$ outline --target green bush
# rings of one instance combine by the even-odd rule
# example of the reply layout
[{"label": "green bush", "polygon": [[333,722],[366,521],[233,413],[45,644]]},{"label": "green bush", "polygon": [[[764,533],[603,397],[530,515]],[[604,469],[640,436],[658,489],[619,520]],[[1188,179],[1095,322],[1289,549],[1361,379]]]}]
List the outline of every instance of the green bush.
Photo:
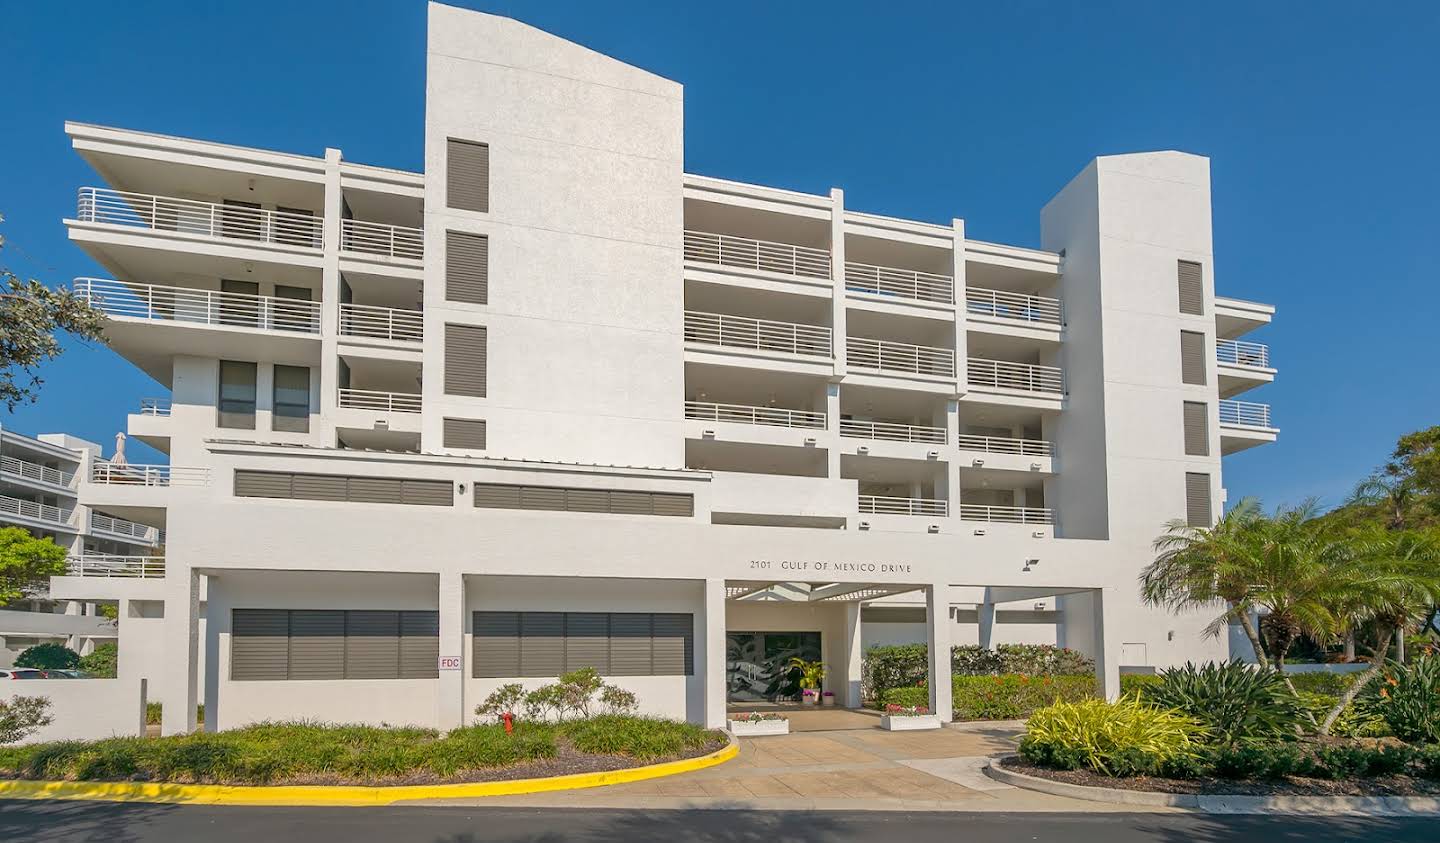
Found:
[{"label": "green bush", "polygon": [[1285,674],[1297,692],[1306,693],[1324,694],[1339,699],[1354,681],[1359,674],[1353,673],[1308,672]]},{"label": "green bush", "polygon": [[[1362,714],[1353,703],[1344,708],[1332,726],[1330,734],[1336,737],[1383,737],[1391,734],[1384,720],[1368,714]],[[1308,733],[1315,733],[1339,700],[1339,696],[1300,691],[1298,697],[1301,706],[1306,715],[1301,722],[1301,727]]]},{"label": "green bush", "polygon": [[89,655],[81,657],[78,667],[90,674],[95,678],[115,678],[117,674],[118,644],[114,642],[97,645]]},{"label": "green bush", "polygon": [[1357,696],[1356,708],[1362,715],[1382,718],[1395,736],[1409,743],[1440,743],[1440,655],[1426,654],[1408,665],[1388,664],[1379,677],[1371,681]]},{"label": "green bush", "polygon": [[1144,701],[1159,707],[1178,711],[1206,725],[1210,739],[1220,744],[1233,745],[1243,741],[1272,741],[1295,736],[1297,727],[1305,716],[1299,701],[1286,685],[1282,674],[1234,661],[1226,663],[1208,663],[1198,666],[1188,662],[1181,667],[1162,671],[1160,683],[1145,688]]},{"label": "green bush", "polygon": [[1035,711],[1031,716],[1019,748],[1021,756],[1032,763],[1069,769],[1084,767],[1113,776],[1152,775],[1198,756],[1205,729],[1198,721],[1174,711],[1157,708],[1131,698],[1123,698],[1114,703],[1093,699],[1077,702],[1058,702]]},{"label": "green bush", "polygon": [[14,660],[15,667],[42,669],[76,669],[80,664],[81,658],[78,653],[60,644],[54,643],[46,643],[30,647],[21,652]]},{"label": "green bush", "polygon": [[[1020,674],[1009,674],[1001,676],[952,676],[953,717],[960,720],[1018,719],[1026,717],[1036,710],[1059,700],[1073,702],[1095,697],[1096,683],[1094,676],[1031,676]],[[891,689],[883,693],[879,701],[880,709],[892,704],[905,707],[930,705],[928,686],[922,685]]]},{"label": "green bush", "polygon": [[[958,645],[951,649],[951,675],[972,676],[1014,674],[1073,675],[1094,673],[1094,662],[1077,651],[1048,645],[1007,645],[998,646],[992,650],[973,645]],[[865,653],[862,662],[862,689],[866,698],[878,700],[888,689],[918,686],[928,678],[928,647],[922,644],[873,647]]]},{"label": "green bush", "polygon": [[872,647],[864,653],[862,661],[862,693],[868,699],[877,698],[890,689],[915,686],[924,681],[928,674],[928,647],[923,644]]},{"label": "green bush", "polygon": [[[1171,778],[1190,779],[1212,776],[1235,780],[1277,780],[1292,776],[1339,780],[1393,776],[1401,774],[1440,778],[1440,747],[1413,747],[1401,745],[1335,744],[1311,745],[1290,741],[1286,742],[1196,746],[1195,752],[1166,760],[1146,759],[1146,752],[1119,753],[1119,762],[1109,767],[1116,776],[1159,775]],[[1021,755],[1033,763],[1059,769],[1076,769],[1083,765],[1083,755],[1064,742],[1048,741],[1028,745],[1022,740]]]},{"label": "green bush", "polygon": [[674,756],[701,749],[717,739],[715,733],[690,723],[651,718],[617,715],[602,715],[583,720],[569,721],[561,727],[563,733],[580,752],[595,754],[618,754],[645,761]]},{"label": "green bush", "polygon": [[1144,699],[1149,688],[1162,682],[1160,676],[1153,674],[1120,674],[1120,681],[1121,694],[1135,696]]}]

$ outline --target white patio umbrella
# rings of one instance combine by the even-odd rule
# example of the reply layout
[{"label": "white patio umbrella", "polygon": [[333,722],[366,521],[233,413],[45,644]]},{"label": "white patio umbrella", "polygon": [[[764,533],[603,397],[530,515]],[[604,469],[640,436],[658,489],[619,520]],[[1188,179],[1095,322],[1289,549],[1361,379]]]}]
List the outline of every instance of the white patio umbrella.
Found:
[{"label": "white patio umbrella", "polygon": [[122,432],[116,433],[114,453],[108,462],[113,466],[123,466],[127,465],[127,460],[125,454],[125,445],[126,435]]}]

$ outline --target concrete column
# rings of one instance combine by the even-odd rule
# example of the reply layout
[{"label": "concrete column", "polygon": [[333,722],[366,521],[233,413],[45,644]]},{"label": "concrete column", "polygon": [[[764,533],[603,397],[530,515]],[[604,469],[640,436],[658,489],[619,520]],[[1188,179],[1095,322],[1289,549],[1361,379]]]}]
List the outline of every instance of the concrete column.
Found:
[{"label": "concrete column", "polygon": [[[955,335],[954,339],[956,379],[956,396],[964,395],[968,391],[967,380],[968,337],[967,330],[965,296],[966,283],[965,246],[966,241],[964,220],[954,219],[952,223],[952,269],[955,305]],[[953,438],[949,444],[952,448],[955,444]]]},{"label": "concrete column", "polygon": [[704,584],[704,638],[702,671],[704,679],[704,725],[708,728],[723,728],[726,724],[726,700],[727,694],[726,671],[726,585],[724,579],[705,579]]},{"label": "concrete column", "polygon": [[441,572],[438,577],[438,589],[439,651],[440,661],[438,697],[437,728],[443,731],[458,728],[464,725],[467,713],[464,692],[465,667],[467,660],[464,645],[464,627],[466,596],[464,575],[457,572]]},{"label": "concrete column", "polygon": [[1058,643],[1062,646],[1080,651],[1094,660],[1098,689],[1106,700],[1116,700],[1120,694],[1119,672],[1120,642],[1117,635],[1110,631],[1105,612],[1106,605],[1119,599],[1114,588],[1105,588],[1064,595],[1059,598],[1058,605],[1062,613],[1061,625],[1057,631]]},{"label": "concrete column", "polygon": [[327,148],[325,155],[325,182],[321,300],[321,364],[311,377],[318,379],[319,404],[312,415],[312,433],[318,433],[323,442],[334,445],[334,413],[338,400],[338,310],[340,298],[340,275],[339,266],[340,230],[344,204],[340,172],[342,153],[339,149]]},{"label": "concrete column", "polygon": [[825,386],[825,409],[827,416],[827,428],[823,437],[827,447],[827,476],[833,481],[841,478],[841,440],[839,432],[841,408],[840,399],[840,384],[828,382]]},{"label": "concrete column", "polygon": [[845,603],[845,633],[844,646],[845,660],[844,671],[843,704],[849,708],[859,708],[862,704],[862,673],[863,655],[862,646],[862,604],[858,601]]},{"label": "concrete column", "polygon": [[846,324],[846,297],[844,273],[845,254],[844,221],[845,210],[843,189],[833,188],[830,193],[832,201],[831,240],[832,270],[832,340],[834,355],[834,378],[838,380],[843,378],[847,372],[845,339],[847,335]]},{"label": "concrete column", "polygon": [[64,614],[67,616],[78,616],[82,614],[82,604],[78,601],[71,600],[66,602]]},{"label": "concrete column", "polygon": [[990,597],[990,591],[988,587],[985,592],[985,600],[977,606],[978,624],[978,645],[986,650],[994,648],[993,638],[996,615],[996,604]]},{"label": "concrete column", "polygon": [[949,588],[947,583],[937,583],[926,588],[927,634],[929,669],[930,708],[944,723],[953,720],[953,708],[951,674],[951,623],[949,613]]},{"label": "concrete column", "polygon": [[158,682],[164,690],[158,697],[165,703],[162,715],[161,734],[170,735],[185,734],[195,731],[197,723],[196,715],[199,643],[198,636],[200,574],[191,567],[170,563],[164,584],[165,606],[164,630],[165,638],[166,668]]}]

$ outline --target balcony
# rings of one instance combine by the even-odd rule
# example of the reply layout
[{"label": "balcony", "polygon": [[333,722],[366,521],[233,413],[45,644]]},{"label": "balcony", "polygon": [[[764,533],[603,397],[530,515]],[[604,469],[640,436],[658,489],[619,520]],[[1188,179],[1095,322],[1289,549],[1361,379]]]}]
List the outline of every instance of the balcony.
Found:
[{"label": "balcony", "polygon": [[845,279],[847,291],[874,295],[948,304],[953,304],[953,278],[950,276],[846,261],[845,266]]},{"label": "balcony", "polygon": [[341,223],[340,248],[342,252],[363,254],[416,262],[422,261],[424,254],[424,234],[423,229],[350,219],[343,219]]},{"label": "balcony", "polygon": [[1272,429],[1270,406],[1266,404],[1229,400],[1220,400],[1219,405],[1219,421],[1221,425]]},{"label": "balcony", "polygon": [[341,304],[339,310],[339,334],[346,336],[414,343],[421,343],[423,336],[423,312],[377,306],[350,304]]},{"label": "balcony", "polygon": [[848,337],[846,349],[846,359],[848,367],[888,372],[945,377],[953,377],[955,373],[955,357],[952,349],[916,345],[857,337]]},{"label": "balcony", "polygon": [[323,220],[312,215],[135,193],[102,188],[84,187],[79,190],[77,217],[79,221],[116,225],[204,237],[248,241],[317,250],[321,250],[323,239]]},{"label": "balcony", "polygon": [[1271,369],[1269,350],[1267,345],[1259,343],[1221,339],[1216,342],[1217,361],[1222,364],[1250,368]]},{"label": "balcony", "polygon": [[1008,322],[1047,326],[1059,326],[1064,322],[1060,299],[982,288],[966,287],[966,313],[975,316],[991,318]]},{"label": "balcony", "polygon": [[6,515],[20,517],[45,522],[63,527],[69,527],[69,523],[73,514],[73,509],[62,509],[58,507],[33,502],[8,496],[0,495],[0,516]]},{"label": "balcony", "polygon": [[827,279],[831,278],[831,256],[828,250],[783,243],[764,241],[721,234],[686,230],[684,234],[684,260],[727,267],[761,271],[796,277]]},{"label": "balcony", "polygon": [[858,500],[859,514],[888,515],[901,515],[943,517],[948,516],[948,502],[944,500],[917,498],[859,495]]},{"label": "balcony", "polygon": [[1216,339],[1217,370],[1219,394],[1222,399],[1228,399],[1254,388],[1273,382],[1277,371],[1272,367],[1268,347],[1264,344],[1223,339]]},{"label": "balcony", "polygon": [[172,486],[208,486],[210,482],[210,469],[203,467],[179,467],[157,464],[117,464],[106,461],[98,461],[92,464],[90,483],[103,485],[167,487]]},{"label": "balcony", "polygon": [[1269,405],[1258,403],[1221,399],[1218,407],[1222,455],[1229,455],[1259,445],[1271,443],[1277,440],[1279,430],[1274,427]]},{"label": "balcony", "polygon": [[66,571],[66,576],[117,578],[163,578],[165,574],[165,558],[160,556],[137,556],[102,554],[84,554],[68,558]]},{"label": "balcony", "polygon": [[931,444],[944,444],[946,436],[945,428],[883,422],[848,420],[841,419],[839,432],[842,437]]},{"label": "balcony", "polygon": [[959,507],[959,516],[962,520],[1001,523],[1049,525],[1054,524],[1054,512],[1051,508],[1031,507],[997,506],[961,503]]},{"label": "balcony", "polygon": [[958,435],[958,446],[961,450],[986,453],[1040,457],[1053,457],[1053,444],[1047,441],[1017,438],[962,434]]},{"label": "balcony", "polygon": [[143,398],[140,402],[138,415],[152,417],[170,417],[172,410],[172,401],[168,398]]},{"label": "balcony", "polygon": [[91,511],[89,528],[91,533],[100,533],[122,538],[124,540],[147,544],[164,543],[164,532],[156,528]]},{"label": "balcony", "polygon": [[685,419],[792,428],[811,429],[826,429],[826,413],[795,410],[783,408],[687,401],[683,404]]},{"label": "balcony", "polygon": [[340,388],[338,398],[338,406],[345,408],[400,413],[421,413],[421,398],[420,394],[345,388]]},{"label": "balcony", "polygon": [[831,330],[825,327],[695,311],[684,311],[684,338],[686,342],[765,352],[776,352],[829,358],[832,354]]},{"label": "balcony", "polygon": [[1043,394],[1058,397],[1064,394],[1065,389],[1063,371],[1057,367],[975,358],[969,358],[967,362],[967,383],[973,387],[991,388]]},{"label": "balcony", "polygon": [[74,479],[74,474],[45,466],[36,463],[7,456],[0,456],[0,473],[9,477],[57,487],[70,488]]},{"label": "balcony", "polygon": [[153,321],[311,334],[318,334],[320,329],[320,303],[305,300],[222,292],[179,287],[130,283],[96,278],[77,278],[74,283],[74,292],[109,316]]}]

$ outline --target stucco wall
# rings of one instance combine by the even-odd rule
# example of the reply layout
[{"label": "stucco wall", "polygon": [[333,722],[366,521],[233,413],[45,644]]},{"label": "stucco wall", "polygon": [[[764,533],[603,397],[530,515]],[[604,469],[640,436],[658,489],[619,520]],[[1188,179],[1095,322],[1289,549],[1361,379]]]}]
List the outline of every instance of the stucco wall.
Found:
[{"label": "stucco wall", "polygon": [[84,740],[143,735],[145,719],[145,683],[138,679],[90,679],[86,680],[45,680],[0,682],[0,700],[10,700],[18,696],[41,697],[50,700],[53,722],[22,741],[28,743],[64,740]]}]

